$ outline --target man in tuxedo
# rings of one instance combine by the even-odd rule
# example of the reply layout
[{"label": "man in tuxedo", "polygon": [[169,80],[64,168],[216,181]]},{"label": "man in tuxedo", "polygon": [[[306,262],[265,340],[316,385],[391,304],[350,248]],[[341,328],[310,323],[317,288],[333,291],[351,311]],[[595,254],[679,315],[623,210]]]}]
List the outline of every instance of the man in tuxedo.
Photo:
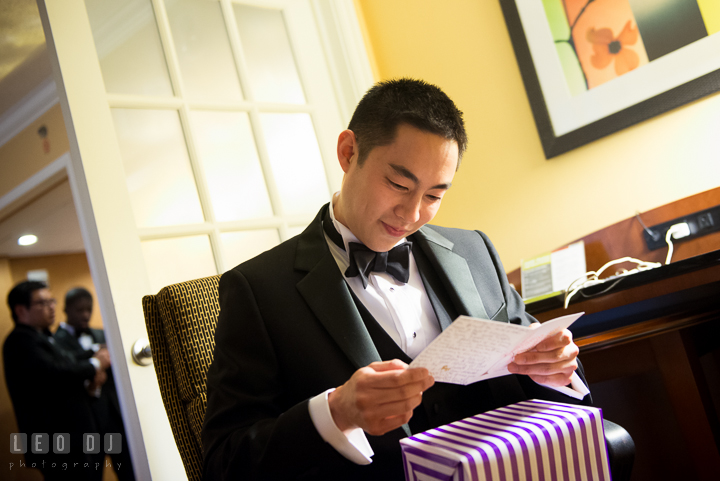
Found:
[{"label": "man in tuxedo", "polygon": [[588,390],[576,372],[578,349],[567,330],[543,341],[531,351],[516,356],[508,369],[516,374],[463,386],[435,382],[425,368],[407,368],[412,359],[460,314],[525,325],[537,322],[525,312],[521,298],[509,285],[495,249],[482,232],[428,226],[450,186],[468,141],[460,110],[439,88],[418,80],[402,79],[376,84],[359,103],[347,129],[338,135],[337,156],[344,173],[342,187],[302,234],[222,275],[219,288],[221,310],[215,336],[214,361],[208,373],[208,402],[203,431],[204,477],[213,479],[403,479],[400,438],[520,400],[538,398],[568,402],[589,402]]},{"label": "man in tuxedo", "polygon": [[[3,347],[4,364],[7,387],[12,401],[20,433],[27,434],[26,466],[39,468],[46,480],[101,480],[103,470],[102,455],[84,454],[83,449],[83,433],[98,433],[85,387],[102,384],[110,361],[106,350],[100,350],[87,359],[79,361],[58,347],[48,327],[54,323],[56,302],[45,283],[34,281],[24,281],[15,286],[8,295],[8,303],[16,326],[5,340]],[[31,452],[34,445],[30,438],[33,433],[47,433],[47,439],[41,442],[40,447],[48,452],[44,454]],[[54,435],[68,433],[70,452],[66,454],[55,454],[54,447],[68,447],[54,439]]]},{"label": "man in tuxedo", "polygon": [[[93,298],[91,293],[83,287],[76,287],[66,292],[64,311],[66,315],[66,321],[61,323],[54,336],[57,345],[79,360],[89,359],[97,352],[104,349],[106,344],[104,330],[89,327],[93,306]],[[134,480],[133,468],[126,439],[124,427],[112,369],[107,369],[105,383],[95,385],[87,389],[88,401],[92,410],[97,427],[102,437],[107,433],[120,433],[122,442],[121,450],[110,455],[112,459],[112,465],[120,481],[130,481]]]}]

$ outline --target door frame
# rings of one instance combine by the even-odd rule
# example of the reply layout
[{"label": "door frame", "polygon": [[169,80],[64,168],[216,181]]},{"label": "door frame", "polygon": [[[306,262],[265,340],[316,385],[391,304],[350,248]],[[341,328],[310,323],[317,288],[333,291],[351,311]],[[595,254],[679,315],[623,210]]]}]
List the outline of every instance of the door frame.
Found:
[{"label": "door frame", "polygon": [[[95,285],[117,384],[136,479],[174,479],[184,479],[186,475],[167,418],[154,370],[131,363],[130,349],[135,339],[147,336],[140,298],[150,291],[137,229],[130,209],[115,209],[116,204],[130,206],[130,201],[101,72],[83,0],[37,1],[68,135],[70,154],[63,167],[69,178],[90,269]],[[318,28],[342,120],[346,123],[362,95],[373,83],[373,76],[353,0],[309,0]],[[143,424],[154,428],[143,430]]]}]

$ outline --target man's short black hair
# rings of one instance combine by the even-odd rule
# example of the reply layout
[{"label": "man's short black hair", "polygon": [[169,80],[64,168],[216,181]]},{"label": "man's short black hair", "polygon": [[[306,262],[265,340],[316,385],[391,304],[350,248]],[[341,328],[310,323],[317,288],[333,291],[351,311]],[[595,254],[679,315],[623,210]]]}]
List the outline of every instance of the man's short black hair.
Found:
[{"label": "man's short black hair", "polygon": [[22,305],[29,309],[31,304],[32,294],[34,292],[41,289],[45,289],[48,287],[46,283],[39,281],[24,281],[17,284],[9,293],[7,298],[7,302],[10,309],[13,321],[17,324],[18,318],[15,310],[15,306]]},{"label": "man's short black hair", "polygon": [[456,141],[459,149],[458,166],[468,143],[462,113],[448,96],[436,86],[417,79],[403,78],[376,83],[364,96],[356,108],[348,127],[355,135],[359,149],[358,166],[362,164],[374,147],[390,145],[395,139],[397,129],[400,124],[407,124],[426,132],[433,133],[446,139]]},{"label": "man's short black hair", "polygon": [[65,307],[72,305],[79,300],[84,299],[89,299],[92,303],[93,299],[92,294],[86,289],[82,287],[75,287],[67,292],[65,296]]}]

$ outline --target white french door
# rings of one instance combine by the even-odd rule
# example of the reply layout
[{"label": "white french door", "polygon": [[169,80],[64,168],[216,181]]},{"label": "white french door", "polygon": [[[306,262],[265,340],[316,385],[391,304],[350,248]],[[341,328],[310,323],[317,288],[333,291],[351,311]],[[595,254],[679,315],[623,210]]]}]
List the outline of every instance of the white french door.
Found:
[{"label": "white french door", "polygon": [[181,479],[185,476],[161,400],[154,371],[131,363],[128,350],[135,340],[146,336],[140,298],[168,284],[222,272],[300,232],[340,185],[341,175],[335,155],[335,138],[348,122],[348,113],[372,80],[351,1],[307,0],[38,0],[54,65],[71,145],[71,181],[119,386],[131,449],[139,479]]}]

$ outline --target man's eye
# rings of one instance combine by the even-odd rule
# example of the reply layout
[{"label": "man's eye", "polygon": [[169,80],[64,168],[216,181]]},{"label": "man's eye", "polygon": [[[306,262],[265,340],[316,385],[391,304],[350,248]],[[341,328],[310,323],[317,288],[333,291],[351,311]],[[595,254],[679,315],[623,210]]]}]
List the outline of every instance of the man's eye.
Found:
[{"label": "man's eye", "polygon": [[389,181],[392,186],[400,190],[406,190],[408,189],[404,186],[396,183],[392,181]]}]

